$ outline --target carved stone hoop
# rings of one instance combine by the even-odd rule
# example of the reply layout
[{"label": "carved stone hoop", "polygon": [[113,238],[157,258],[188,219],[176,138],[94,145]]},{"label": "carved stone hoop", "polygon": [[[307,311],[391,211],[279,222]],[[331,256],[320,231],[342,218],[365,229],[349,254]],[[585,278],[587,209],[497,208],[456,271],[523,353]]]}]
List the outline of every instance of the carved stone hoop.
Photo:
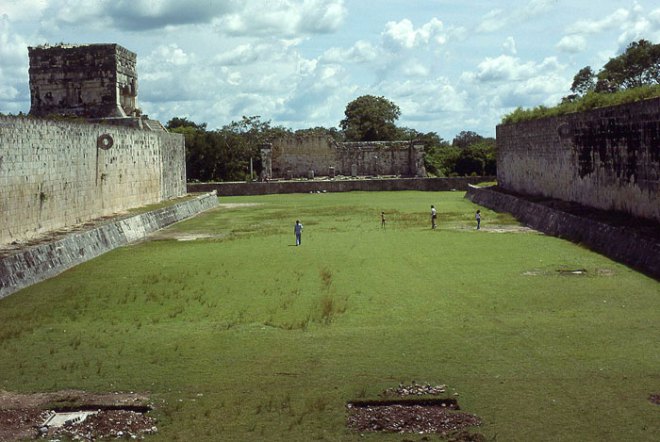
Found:
[{"label": "carved stone hoop", "polygon": [[114,140],[110,134],[101,134],[97,139],[97,147],[106,150],[110,149],[113,145],[114,144]]}]

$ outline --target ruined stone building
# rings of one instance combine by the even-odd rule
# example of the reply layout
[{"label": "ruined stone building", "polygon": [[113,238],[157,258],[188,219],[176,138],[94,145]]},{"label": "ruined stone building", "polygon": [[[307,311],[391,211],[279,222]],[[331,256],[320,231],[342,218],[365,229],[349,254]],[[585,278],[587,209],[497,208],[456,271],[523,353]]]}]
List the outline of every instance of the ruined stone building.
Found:
[{"label": "ruined stone building", "polygon": [[327,136],[310,136],[306,137],[284,137],[262,147],[261,152],[264,175],[274,178],[292,178],[318,176],[387,176],[420,177],[425,176],[423,157],[423,145],[415,142],[338,142]]},{"label": "ruined stone building", "polygon": [[137,85],[136,54],[116,44],[91,44],[87,45],[65,45],[28,47],[30,65],[29,72],[31,99],[30,115],[45,116],[52,114],[72,115],[90,118],[121,118],[139,115],[137,103]]},{"label": "ruined stone building", "polygon": [[[29,49],[30,64],[31,118],[17,117],[0,117],[0,244],[26,240],[47,232],[186,194],[185,143],[183,135],[167,132],[159,122],[140,116],[137,106],[136,55],[116,44],[44,46]],[[48,119],[49,115],[66,115],[82,117],[78,119]]]}]

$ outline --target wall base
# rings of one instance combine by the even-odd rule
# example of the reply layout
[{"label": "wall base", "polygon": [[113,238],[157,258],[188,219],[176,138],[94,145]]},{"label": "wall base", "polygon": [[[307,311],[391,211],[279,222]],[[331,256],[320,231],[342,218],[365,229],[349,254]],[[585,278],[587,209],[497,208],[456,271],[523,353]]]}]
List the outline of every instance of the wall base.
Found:
[{"label": "wall base", "polygon": [[28,286],[52,277],[70,268],[101,255],[118,247],[143,239],[149,234],[167,226],[217,206],[218,202],[216,193],[211,193],[175,205],[128,218],[110,222],[89,230],[73,233],[59,240],[26,249],[6,257],[0,258],[0,299]]},{"label": "wall base", "polygon": [[321,180],[285,181],[226,183],[188,183],[186,190],[190,193],[217,191],[218,195],[225,196],[238,196],[276,194],[330,192],[367,191],[399,191],[404,190],[427,191],[434,191],[467,190],[469,184],[474,184],[485,182],[495,181],[495,176],[486,176],[484,177],[431,178],[360,179],[348,180]]},{"label": "wall base", "polygon": [[471,186],[465,196],[473,202],[497,211],[511,213],[520,221],[541,232],[581,244],[596,252],[635,268],[660,281],[660,240],[654,237],[640,234],[624,227],[614,226],[591,219],[581,217],[511,195],[490,189]]}]

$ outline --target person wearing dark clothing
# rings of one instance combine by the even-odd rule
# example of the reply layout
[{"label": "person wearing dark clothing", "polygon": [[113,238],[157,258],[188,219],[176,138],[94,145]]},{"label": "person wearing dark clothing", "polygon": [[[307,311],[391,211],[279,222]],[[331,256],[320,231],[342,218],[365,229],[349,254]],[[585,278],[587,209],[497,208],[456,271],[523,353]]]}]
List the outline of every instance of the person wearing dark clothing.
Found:
[{"label": "person wearing dark clothing", "polygon": [[296,223],[294,227],[294,232],[296,240],[296,246],[297,246],[301,245],[301,241],[303,226],[298,219],[297,221],[296,219]]}]

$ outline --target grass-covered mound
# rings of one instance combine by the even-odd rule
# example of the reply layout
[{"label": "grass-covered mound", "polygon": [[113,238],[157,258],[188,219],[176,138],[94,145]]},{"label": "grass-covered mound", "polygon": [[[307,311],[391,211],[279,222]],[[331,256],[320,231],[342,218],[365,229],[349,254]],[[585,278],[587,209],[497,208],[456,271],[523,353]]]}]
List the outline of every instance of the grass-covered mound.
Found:
[{"label": "grass-covered mound", "polygon": [[[571,243],[525,230],[511,218],[482,208],[482,231],[474,231],[474,206],[459,192],[383,192],[222,198],[223,206],[161,232],[154,240],[119,249],[0,301],[0,390],[31,392],[76,389],[94,392],[132,391],[151,395],[159,432],[147,439],[168,441],[269,440],[438,440],[438,435],[370,433],[347,428],[347,404],[378,399],[399,385],[446,385],[446,396],[457,400],[462,412],[476,416],[482,425],[468,430],[490,440],[656,440],[660,430],[659,409],[648,397],[659,392],[660,342],[660,286],[658,282]],[[299,218],[304,225],[302,246],[294,246],[293,224]],[[430,230],[430,204],[438,209],[439,229]],[[386,228],[381,228],[380,211],[386,213]]]}]

